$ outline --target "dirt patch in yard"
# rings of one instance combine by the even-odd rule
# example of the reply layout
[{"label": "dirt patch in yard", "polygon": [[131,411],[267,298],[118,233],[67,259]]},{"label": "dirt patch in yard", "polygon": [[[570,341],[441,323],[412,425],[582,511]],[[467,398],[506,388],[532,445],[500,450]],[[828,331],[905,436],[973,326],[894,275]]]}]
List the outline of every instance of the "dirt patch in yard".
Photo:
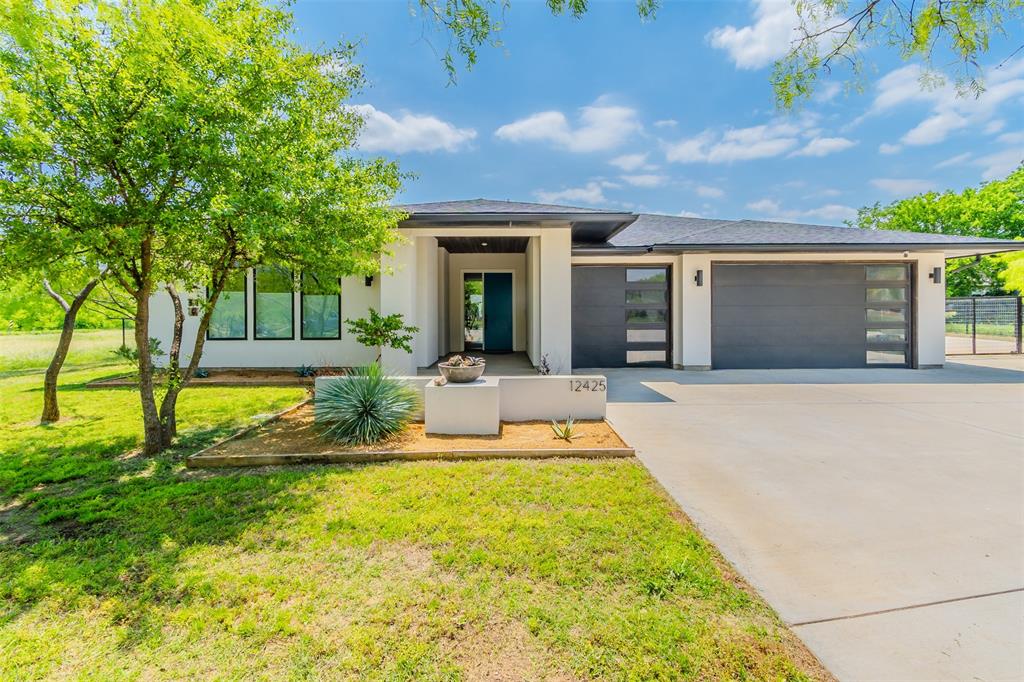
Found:
[{"label": "dirt patch in yard", "polygon": [[602,420],[576,421],[576,435],[570,443],[555,436],[549,422],[539,421],[501,423],[500,434],[488,436],[465,436],[426,434],[423,423],[413,423],[401,434],[391,440],[369,446],[351,447],[340,445],[322,438],[314,420],[312,404],[307,404],[262,427],[245,437],[229,441],[204,452],[202,456],[243,456],[254,453],[273,455],[304,454],[336,454],[390,451],[411,452],[438,452],[468,450],[537,450],[541,449],[592,450],[628,447],[608,423]]}]

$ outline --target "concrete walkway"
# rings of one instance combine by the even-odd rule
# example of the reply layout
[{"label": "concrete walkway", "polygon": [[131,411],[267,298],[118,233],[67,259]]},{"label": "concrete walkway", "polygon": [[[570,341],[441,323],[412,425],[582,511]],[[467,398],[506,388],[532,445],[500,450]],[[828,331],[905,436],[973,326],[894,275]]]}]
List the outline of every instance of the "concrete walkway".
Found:
[{"label": "concrete walkway", "polygon": [[1024,358],[1005,357],[958,358],[941,370],[825,370],[680,372],[669,370],[609,370],[609,420],[678,503],[828,667],[842,680],[1024,680]]}]

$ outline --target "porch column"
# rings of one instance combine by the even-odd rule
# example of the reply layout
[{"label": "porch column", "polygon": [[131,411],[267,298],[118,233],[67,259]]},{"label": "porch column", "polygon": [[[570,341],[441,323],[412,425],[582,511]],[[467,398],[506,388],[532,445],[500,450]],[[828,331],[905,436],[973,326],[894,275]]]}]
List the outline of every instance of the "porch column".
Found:
[{"label": "porch column", "polygon": [[540,238],[540,358],[546,355],[548,364],[554,373],[570,374],[572,369],[571,346],[571,231],[569,227],[543,229]]},{"label": "porch column", "polygon": [[417,237],[415,241],[417,262],[415,291],[416,299],[416,318],[415,324],[419,329],[414,346],[416,367],[425,367],[434,363],[438,358],[438,319],[439,315],[438,296],[438,245],[436,237]]},{"label": "porch column", "polygon": [[[380,291],[380,311],[382,315],[401,314],[406,325],[419,325],[416,313],[417,295],[416,291],[417,279],[417,238],[409,237],[407,242],[393,245],[394,256],[384,258],[382,263],[384,272],[381,276]],[[419,339],[417,335],[412,344],[415,353],[411,354],[398,349],[384,348],[382,352],[382,363],[387,371],[400,375],[416,375],[416,351]]]}]

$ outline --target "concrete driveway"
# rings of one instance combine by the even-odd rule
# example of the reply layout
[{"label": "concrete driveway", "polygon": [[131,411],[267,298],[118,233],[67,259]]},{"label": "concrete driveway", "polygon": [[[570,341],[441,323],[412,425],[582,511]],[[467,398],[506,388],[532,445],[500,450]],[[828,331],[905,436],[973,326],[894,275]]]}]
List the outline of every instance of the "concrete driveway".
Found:
[{"label": "concrete driveway", "polygon": [[693,520],[831,670],[842,680],[1024,680],[1024,358],[1004,357],[958,358],[940,370],[814,370],[683,372],[668,370],[609,370],[609,418],[647,466]]}]

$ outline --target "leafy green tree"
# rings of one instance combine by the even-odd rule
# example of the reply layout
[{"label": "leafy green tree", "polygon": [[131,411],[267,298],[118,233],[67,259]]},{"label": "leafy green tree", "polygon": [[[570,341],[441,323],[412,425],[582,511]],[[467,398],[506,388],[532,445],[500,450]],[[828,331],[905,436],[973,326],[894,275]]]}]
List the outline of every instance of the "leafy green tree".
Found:
[{"label": "leafy green tree", "polygon": [[1003,254],[1000,258],[1005,268],[998,274],[1003,283],[1004,289],[1008,292],[1024,295],[1024,251]]},{"label": "leafy green tree", "polygon": [[[173,406],[198,364],[206,334],[201,330],[185,373],[179,370],[181,315],[175,283],[191,289],[209,285],[205,323],[230,272],[249,263],[283,260],[337,274],[377,268],[377,255],[392,238],[398,215],[386,208],[400,181],[395,166],[378,161],[359,162],[343,156],[354,141],[361,120],[343,102],[362,79],[348,49],[308,53],[293,42],[291,14],[252,0],[51,0],[3,0],[0,13],[0,178],[0,250],[79,258],[86,266],[99,267],[132,298],[146,454],[165,448],[174,432]],[[163,281],[179,307],[163,406],[157,407],[153,363],[149,350],[149,301]]]},{"label": "leafy green tree", "polygon": [[[8,271],[11,276],[0,283],[0,333],[53,330],[61,329],[65,313],[46,291],[40,278],[34,273],[26,273],[22,271]],[[108,303],[109,293],[101,285],[89,298],[76,317],[76,329],[107,329],[120,328],[122,317],[132,317],[130,312],[126,315],[119,310],[108,309],[104,304]],[[76,292],[73,285],[67,286],[49,277],[51,283],[64,298],[73,298]]]},{"label": "leafy green tree", "polygon": [[420,328],[413,326],[406,326],[402,315],[397,313],[384,316],[374,309],[370,308],[368,317],[353,320],[349,319],[344,320],[350,333],[356,336],[357,342],[369,348],[375,348],[379,352],[375,361],[378,365],[381,361],[383,348],[388,347],[412,353],[411,342]]},{"label": "leafy green tree", "polygon": [[[860,209],[854,224],[861,228],[933,233],[1007,239],[1024,239],[1024,164],[1004,179],[993,181],[960,191],[929,192],[883,205],[879,203]],[[952,296],[962,296],[1001,292],[1005,284],[1000,275],[1007,267],[1006,256],[988,256],[975,265],[966,259],[953,261],[947,277],[947,293]]]},{"label": "leafy green tree", "polygon": [[[788,109],[812,94],[820,76],[830,75],[838,64],[849,69],[855,83],[864,68],[863,50],[880,46],[897,51],[903,59],[919,58],[927,66],[922,86],[928,86],[952,75],[961,91],[978,93],[984,88],[978,59],[988,52],[993,35],[1006,35],[1006,26],[1019,26],[1024,16],[1024,2],[1019,0],[792,0],[797,15],[791,49],[776,65],[771,79],[779,108]],[[504,16],[512,8],[512,0],[417,0],[423,18],[446,34],[450,41],[441,60],[452,82],[457,74],[456,52],[467,69],[476,65],[480,46],[500,47]],[[552,14],[582,18],[589,9],[589,0],[545,0]],[[662,0],[634,0],[641,20],[653,19]]]}]

